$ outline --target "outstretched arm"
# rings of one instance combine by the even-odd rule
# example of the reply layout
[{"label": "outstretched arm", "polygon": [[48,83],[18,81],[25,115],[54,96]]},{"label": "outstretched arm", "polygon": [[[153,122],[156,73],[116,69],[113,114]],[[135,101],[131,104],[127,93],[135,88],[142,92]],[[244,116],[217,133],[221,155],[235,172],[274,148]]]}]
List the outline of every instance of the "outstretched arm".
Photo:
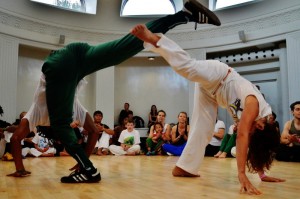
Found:
[{"label": "outstretched arm", "polygon": [[237,158],[238,176],[241,186],[240,192],[242,193],[244,192],[248,194],[253,194],[258,195],[262,193],[254,187],[249,180],[245,173],[246,167],[247,156],[248,146],[250,134],[252,130],[253,124],[258,114],[259,108],[258,100],[253,96],[251,95],[247,97],[246,96],[244,109],[242,113],[238,128],[236,143],[237,153]]}]

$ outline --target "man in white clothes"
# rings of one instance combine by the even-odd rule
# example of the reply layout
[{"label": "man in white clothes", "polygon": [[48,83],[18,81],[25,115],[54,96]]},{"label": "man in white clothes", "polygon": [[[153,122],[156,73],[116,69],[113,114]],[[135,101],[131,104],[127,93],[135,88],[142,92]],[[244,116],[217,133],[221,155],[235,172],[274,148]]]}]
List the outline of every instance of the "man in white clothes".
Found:
[{"label": "man in white clothes", "polygon": [[[19,177],[29,176],[32,172],[25,170],[25,168],[22,159],[22,155],[21,138],[29,134],[29,132],[36,132],[36,126],[50,126],[49,116],[46,101],[46,83],[44,74],[42,74],[34,95],[34,99],[32,104],[29,110],[26,114],[22,119],[19,126],[15,131],[19,133],[14,133],[11,139],[11,142],[14,142],[14,146],[12,149],[12,151],[16,168],[15,172],[8,175],[8,176]],[[95,126],[91,117],[88,113],[86,109],[82,106],[78,98],[78,94],[82,88],[87,82],[83,79],[78,83],[74,100],[73,109],[73,120],[78,122],[78,126],[82,126],[89,131],[89,143],[92,140],[96,140],[98,136],[98,131]],[[91,153],[94,148],[95,144],[91,144],[90,146],[85,149],[87,154],[91,154]]]},{"label": "man in white clothes", "polygon": [[217,120],[214,127],[214,130],[212,138],[209,143],[206,147],[205,152],[205,156],[209,156],[211,157],[215,155],[219,150],[222,143],[223,138],[225,134],[225,125],[223,121],[219,120]]},{"label": "man in white clothes", "polygon": [[[192,118],[190,125],[190,132],[187,144],[173,171],[173,176],[188,177],[199,177],[198,171],[204,156],[205,148],[207,144],[211,139],[215,121],[217,117],[217,110],[218,106],[226,107],[231,114],[234,120],[239,122],[237,142],[237,156],[238,176],[241,187],[240,191],[250,194],[262,194],[251,183],[246,175],[246,161],[251,172],[259,172],[270,168],[274,151],[277,147],[279,142],[275,129],[268,125],[266,118],[271,112],[271,108],[257,88],[250,82],[242,77],[226,64],[213,60],[197,60],[193,59],[182,49],[174,42],[161,34],[154,34],[148,30],[145,25],[137,25],[130,32],[143,41],[145,48],[161,55],[177,73],[191,81],[195,82],[194,107]],[[281,181],[281,179],[271,178],[275,181]],[[261,148],[256,147],[259,141]],[[258,156],[263,153],[265,156]],[[262,178],[266,176],[262,173]]]}]

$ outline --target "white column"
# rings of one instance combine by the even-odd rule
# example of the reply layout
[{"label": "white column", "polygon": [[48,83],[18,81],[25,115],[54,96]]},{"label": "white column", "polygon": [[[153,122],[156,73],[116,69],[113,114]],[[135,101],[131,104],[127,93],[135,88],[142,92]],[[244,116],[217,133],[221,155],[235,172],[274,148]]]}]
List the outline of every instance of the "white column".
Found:
[{"label": "white column", "polygon": [[[114,126],[114,80],[115,68],[114,66],[103,69],[97,72],[96,77],[96,110],[98,110],[102,111],[104,116],[103,121],[103,123],[107,124],[112,130]],[[93,114],[93,112],[90,113]]]},{"label": "white column", "polygon": [[289,94],[288,77],[287,58],[286,45],[287,44],[283,43],[279,45],[280,49],[279,59],[280,65],[280,75],[281,91],[281,95],[282,113],[282,121],[284,122],[289,120],[289,111],[287,111],[287,110],[289,106]]},{"label": "white column", "polygon": [[286,77],[288,81],[288,96],[289,104],[300,100],[300,93],[299,89],[300,85],[300,38],[300,31],[298,31],[288,35],[286,40],[287,42],[287,75]]},{"label": "white column", "polygon": [[2,118],[0,115],[0,119],[4,120],[10,123],[14,122],[17,117],[16,109],[17,89],[17,80],[18,58],[18,49],[19,45],[17,40],[15,38],[0,34],[0,104],[4,111]]}]

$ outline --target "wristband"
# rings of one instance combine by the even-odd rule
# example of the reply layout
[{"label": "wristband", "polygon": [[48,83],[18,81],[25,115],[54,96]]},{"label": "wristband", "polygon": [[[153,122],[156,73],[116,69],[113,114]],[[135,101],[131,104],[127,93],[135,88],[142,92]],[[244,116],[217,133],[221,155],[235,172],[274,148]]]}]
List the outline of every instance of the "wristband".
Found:
[{"label": "wristband", "polygon": [[266,177],[267,177],[264,172],[261,176],[260,174],[259,176],[261,180]]}]

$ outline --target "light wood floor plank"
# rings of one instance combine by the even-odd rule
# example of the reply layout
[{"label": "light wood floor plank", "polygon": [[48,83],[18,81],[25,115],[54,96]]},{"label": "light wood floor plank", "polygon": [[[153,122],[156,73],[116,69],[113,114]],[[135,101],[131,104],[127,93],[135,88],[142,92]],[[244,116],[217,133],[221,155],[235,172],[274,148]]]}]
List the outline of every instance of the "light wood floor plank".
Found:
[{"label": "light wood floor plank", "polygon": [[206,157],[200,169],[200,178],[178,178],[171,176],[171,171],[178,158],[173,156],[138,156],[134,157],[128,156],[106,156],[102,157],[96,156],[91,157],[94,164],[101,172],[102,178],[101,183],[91,184],[64,184],[60,183],[60,178],[71,173],[67,170],[75,165],[75,161],[70,157],[28,158],[23,161],[27,169],[33,173],[30,177],[19,178],[7,177],[5,175],[14,171],[14,166],[13,162],[0,161],[0,199],[7,199],[88,199],[92,198],[115,199],[138,199],[143,198],[147,199],[170,198],[204,198],[216,199],[268,198],[293,199],[300,198],[300,163],[279,162],[275,161],[270,173],[268,174],[288,180],[282,183],[273,183],[261,182],[256,174],[248,174],[252,183],[264,193],[260,196],[250,196],[239,193],[239,184],[236,172],[236,161],[234,158],[220,159],[210,158]]}]

